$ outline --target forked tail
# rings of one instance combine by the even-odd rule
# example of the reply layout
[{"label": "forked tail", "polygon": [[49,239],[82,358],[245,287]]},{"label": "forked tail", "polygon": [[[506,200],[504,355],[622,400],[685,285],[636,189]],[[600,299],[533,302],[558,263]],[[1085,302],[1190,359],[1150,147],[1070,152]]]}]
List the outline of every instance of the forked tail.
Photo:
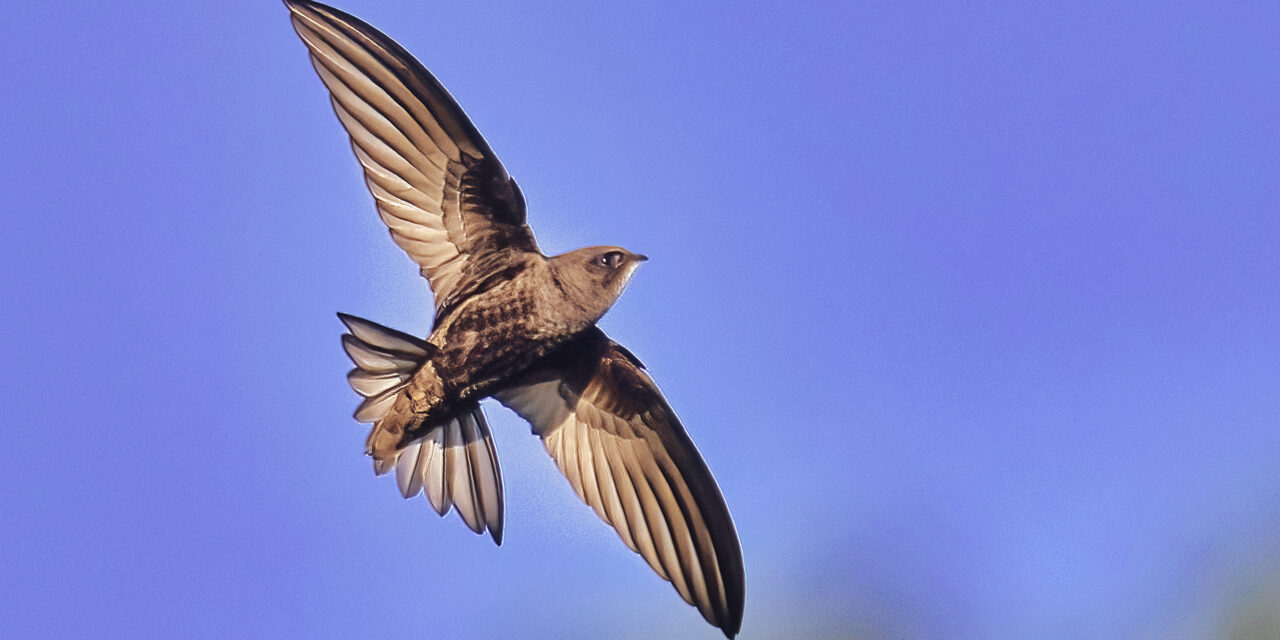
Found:
[{"label": "forked tail", "polygon": [[503,495],[502,480],[492,435],[481,407],[475,402],[459,407],[423,436],[401,445],[402,435],[412,426],[414,415],[404,410],[404,403],[393,412],[397,400],[418,371],[429,364],[436,347],[418,338],[361,318],[339,313],[339,317],[350,332],[342,336],[343,347],[356,366],[347,375],[351,387],[365,399],[354,413],[358,421],[374,424],[367,443],[367,453],[374,457],[375,473],[382,475],[394,467],[401,494],[408,499],[423,491],[432,505],[442,517],[454,506],[469,528],[479,534],[488,529],[496,543],[501,544],[503,523]]}]

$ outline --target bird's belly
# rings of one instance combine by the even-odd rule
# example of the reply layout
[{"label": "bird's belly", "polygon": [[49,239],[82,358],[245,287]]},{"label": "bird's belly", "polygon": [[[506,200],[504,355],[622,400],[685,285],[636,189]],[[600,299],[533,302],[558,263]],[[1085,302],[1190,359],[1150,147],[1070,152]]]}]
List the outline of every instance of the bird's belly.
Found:
[{"label": "bird's belly", "polygon": [[538,334],[509,327],[489,327],[484,329],[453,332],[443,343],[441,352],[432,358],[436,372],[440,376],[447,396],[458,401],[477,399],[493,393],[507,381],[526,370],[563,341],[558,336]]},{"label": "bird's belly", "polygon": [[435,330],[429,340],[441,350],[432,359],[450,400],[478,399],[499,390],[504,383],[523,372],[585,327],[574,326],[561,317],[559,300],[548,300],[535,286],[531,289],[528,279],[509,281],[466,301]]}]

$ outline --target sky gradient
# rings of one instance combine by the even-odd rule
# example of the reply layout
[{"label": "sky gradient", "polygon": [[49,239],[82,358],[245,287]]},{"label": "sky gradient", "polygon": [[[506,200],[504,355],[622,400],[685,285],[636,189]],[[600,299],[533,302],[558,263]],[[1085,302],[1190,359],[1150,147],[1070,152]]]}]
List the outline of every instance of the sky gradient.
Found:
[{"label": "sky gradient", "polygon": [[[441,78],[523,188],[538,241],[547,253],[615,243],[652,257],[600,326],[644,360],[715,473],[740,531],[748,576],[743,638],[1252,638],[1280,626],[1280,345],[1280,4],[1244,3],[742,3],[728,10],[659,3],[616,5],[348,1],[337,5],[393,36]],[[6,3],[0,10],[2,208],[0,318],[9,359],[0,404],[10,423],[0,455],[0,630],[10,637],[720,638],[580,503],[521,419],[488,403],[507,490],[506,538],[501,549],[372,475],[339,341],[338,310],[421,335],[430,327],[430,292],[378,220],[343,132],[278,2],[171,3],[145,0],[128,3]]]}]

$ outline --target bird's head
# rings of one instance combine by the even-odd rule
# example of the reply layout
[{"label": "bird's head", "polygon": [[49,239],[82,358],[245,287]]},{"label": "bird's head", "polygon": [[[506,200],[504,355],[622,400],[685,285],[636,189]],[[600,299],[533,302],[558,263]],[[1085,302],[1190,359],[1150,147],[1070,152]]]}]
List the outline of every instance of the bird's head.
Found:
[{"label": "bird's head", "polygon": [[618,299],[638,267],[647,257],[616,246],[598,246],[580,249],[553,257],[551,262],[561,286],[571,302],[581,309],[592,324],[605,314]]}]

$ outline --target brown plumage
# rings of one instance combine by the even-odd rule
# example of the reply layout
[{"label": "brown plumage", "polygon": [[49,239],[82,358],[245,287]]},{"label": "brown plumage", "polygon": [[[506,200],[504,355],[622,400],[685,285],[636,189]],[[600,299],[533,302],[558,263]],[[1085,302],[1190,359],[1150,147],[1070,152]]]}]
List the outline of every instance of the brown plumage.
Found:
[{"label": "brown plumage", "polygon": [[424,340],[353,316],[338,314],[348,330],[342,345],[356,365],[347,379],[365,399],[355,413],[357,420],[374,424],[365,447],[380,475],[394,469],[404,497],[423,493],[442,516],[455,506],[468,527],[502,542],[503,488],[497,456],[480,400],[492,396],[528,420],[579,496],[712,624],[732,638],[741,626],[744,592],[743,562],[736,531],[718,487],[684,429],[638,359],[594,326],[620,296],[644,257],[616,246],[591,247],[551,257],[541,254],[526,221],[525,202],[519,188],[459,106],[432,75],[394,41],[352,16],[308,0],[286,0],[293,22],[351,140],[379,214],[395,241],[419,266],[435,296],[433,332]]}]

